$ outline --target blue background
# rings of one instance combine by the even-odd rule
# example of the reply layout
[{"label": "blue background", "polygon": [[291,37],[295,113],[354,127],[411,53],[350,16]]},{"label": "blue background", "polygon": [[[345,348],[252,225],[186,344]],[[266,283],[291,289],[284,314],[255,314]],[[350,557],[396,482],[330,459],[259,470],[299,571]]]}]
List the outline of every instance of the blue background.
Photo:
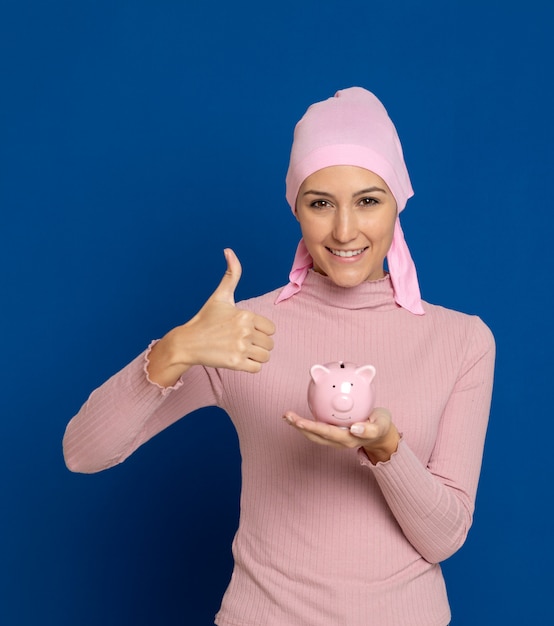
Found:
[{"label": "blue background", "polygon": [[94,388],[143,350],[149,341],[192,316],[218,283],[225,267],[222,248],[232,245],[244,265],[237,298],[254,296],[285,283],[298,237],[297,226],[284,199],[284,181],[293,127],[308,105],[350,85],[362,85],[379,95],[397,126],[416,193],[403,215],[404,230],[417,265],[424,299],[481,316],[495,334],[498,345],[496,384],[474,526],[464,547],[444,565],[456,625],[548,623],[551,611],[552,522],[547,512],[552,493],[552,262],[549,252],[552,236],[550,184],[553,166],[552,3],[534,0],[517,5],[499,0],[361,1],[285,0],[275,3],[158,0],[0,1],[0,278],[2,337],[0,446],[1,514],[0,625],[15,626],[210,625],[231,571],[230,543],[236,527],[240,476],[236,437],[225,415],[214,409],[200,411],[157,436],[122,465],[95,476],[74,475],[65,468],[60,447],[65,425]]}]

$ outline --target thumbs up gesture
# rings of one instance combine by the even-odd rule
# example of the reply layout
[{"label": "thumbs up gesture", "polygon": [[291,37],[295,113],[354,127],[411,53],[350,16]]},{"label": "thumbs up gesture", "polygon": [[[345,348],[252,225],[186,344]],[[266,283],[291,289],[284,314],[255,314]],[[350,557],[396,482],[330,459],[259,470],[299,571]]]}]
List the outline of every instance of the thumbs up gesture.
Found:
[{"label": "thumbs up gesture", "polygon": [[268,361],[273,344],[274,324],[267,318],[236,307],[234,294],[242,273],[241,265],[235,253],[229,248],[224,251],[227,264],[227,269],[220,283],[201,309],[190,321],[169,331],[150,351],[148,371],[150,379],[163,386],[172,386],[191,365],[199,365],[224,368],[254,373],[259,372],[263,363]]}]

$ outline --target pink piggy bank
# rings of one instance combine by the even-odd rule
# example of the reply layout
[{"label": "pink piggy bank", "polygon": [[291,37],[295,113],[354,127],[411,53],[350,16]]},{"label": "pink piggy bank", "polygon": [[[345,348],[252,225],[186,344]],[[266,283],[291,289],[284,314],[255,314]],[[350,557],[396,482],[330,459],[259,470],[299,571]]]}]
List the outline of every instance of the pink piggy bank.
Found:
[{"label": "pink piggy bank", "polygon": [[358,366],[352,363],[339,361],[320,365],[313,365],[310,370],[311,379],[308,388],[308,403],[315,420],[338,426],[349,427],[354,423],[367,420],[374,407],[374,393],[372,384],[376,371],[374,366],[370,365]]}]

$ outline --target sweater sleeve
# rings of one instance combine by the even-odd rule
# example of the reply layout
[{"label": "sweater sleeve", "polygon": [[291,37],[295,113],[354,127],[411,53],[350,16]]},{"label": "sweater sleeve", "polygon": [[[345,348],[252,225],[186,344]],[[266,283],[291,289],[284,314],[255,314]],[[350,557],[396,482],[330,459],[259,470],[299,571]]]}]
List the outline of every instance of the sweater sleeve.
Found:
[{"label": "sweater sleeve", "polygon": [[185,415],[198,408],[218,404],[219,392],[217,375],[211,376],[207,369],[198,366],[190,369],[173,387],[163,388],[149,380],[147,373],[148,356],[154,341],[147,349],[116,374],[95,390],[67,426],[63,440],[63,451],[67,467],[73,472],[92,473],[109,468],[124,461],[141,445]]},{"label": "sweater sleeve", "polygon": [[409,442],[402,439],[396,452],[389,461],[373,465],[364,453],[359,452],[360,462],[372,471],[392,512],[407,538],[428,562],[437,563],[451,556],[463,545],[472,523],[475,502],[491,402],[495,353],[495,343],[491,332],[479,318],[474,318],[475,328],[464,359],[462,370],[443,413],[434,449],[428,464],[424,466],[409,447]]}]

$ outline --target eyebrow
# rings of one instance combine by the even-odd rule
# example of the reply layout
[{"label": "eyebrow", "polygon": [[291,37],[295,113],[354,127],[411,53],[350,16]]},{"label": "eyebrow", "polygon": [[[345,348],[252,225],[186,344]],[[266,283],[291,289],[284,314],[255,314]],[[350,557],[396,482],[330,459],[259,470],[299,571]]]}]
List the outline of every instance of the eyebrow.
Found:
[{"label": "eyebrow", "polygon": [[[387,193],[385,189],[375,186],[367,188],[354,193],[352,197],[356,197],[362,195],[376,192]],[[328,197],[332,197],[333,194],[324,191],[312,190],[308,190],[303,193],[303,196],[310,195],[314,195]]]}]

